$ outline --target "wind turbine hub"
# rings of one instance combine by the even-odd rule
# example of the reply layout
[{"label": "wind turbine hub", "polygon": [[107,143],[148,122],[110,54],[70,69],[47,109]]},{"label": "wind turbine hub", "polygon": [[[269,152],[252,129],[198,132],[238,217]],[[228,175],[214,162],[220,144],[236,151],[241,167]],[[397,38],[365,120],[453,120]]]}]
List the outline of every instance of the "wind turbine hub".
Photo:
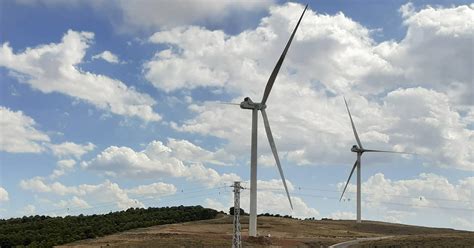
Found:
[{"label": "wind turbine hub", "polygon": [[352,152],[361,153],[364,151],[357,146],[358,145],[353,145],[351,149]]},{"label": "wind turbine hub", "polygon": [[249,109],[254,110],[252,109],[262,110],[266,108],[266,104],[258,103],[253,102],[250,98],[251,97],[246,97],[245,96],[244,101],[241,102],[240,107],[243,109]]}]

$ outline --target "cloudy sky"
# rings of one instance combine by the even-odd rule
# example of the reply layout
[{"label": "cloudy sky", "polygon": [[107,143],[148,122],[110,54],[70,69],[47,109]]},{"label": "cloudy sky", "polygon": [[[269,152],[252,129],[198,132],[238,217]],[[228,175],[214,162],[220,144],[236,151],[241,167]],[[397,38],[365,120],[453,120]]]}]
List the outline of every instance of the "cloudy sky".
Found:
[{"label": "cloudy sky", "polygon": [[[263,1],[113,1],[16,0],[0,3],[0,218],[37,214],[55,215],[100,213],[132,207],[180,205],[200,205],[226,210],[232,205],[231,183],[239,179],[248,188],[251,112],[232,105],[222,105],[217,102],[240,102],[246,95],[259,102],[268,78],[305,5],[297,2]],[[474,230],[474,153],[473,60],[474,5],[466,1],[343,1],[311,1],[269,98],[267,111],[295,208],[290,208],[263,130],[263,122],[259,120],[258,211],[305,217],[355,219],[355,177],[342,201],[338,198],[356,157],[349,150],[355,142],[342,96],[347,98],[364,148],[412,152],[418,155],[364,154],[362,168],[363,206],[362,215],[365,219]],[[248,211],[248,190],[243,190],[242,207]]]}]

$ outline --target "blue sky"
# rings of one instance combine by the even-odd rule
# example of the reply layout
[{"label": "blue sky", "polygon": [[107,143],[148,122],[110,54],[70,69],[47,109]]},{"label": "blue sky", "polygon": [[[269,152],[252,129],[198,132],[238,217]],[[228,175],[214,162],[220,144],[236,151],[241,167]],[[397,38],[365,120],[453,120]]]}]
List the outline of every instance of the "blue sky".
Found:
[{"label": "blue sky", "polygon": [[[100,213],[132,207],[198,204],[224,210],[232,205],[232,196],[228,186],[235,180],[247,181],[249,177],[250,113],[232,105],[221,105],[216,102],[239,102],[246,96],[259,100],[269,76],[304,6],[302,3],[273,1],[217,2],[205,1],[164,3],[149,1],[138,2],[22,0],[1,3],[0,40],[1,124],[0,163],[0,218],[36,214],[60,215]],[[259,126],[259,211],[306,217],[355,219],[354,178],[343,201],[337,201],[356,156],[349,149],[355,143],[342,96],[347,98],[363,144],[369,148],[413,152],[419,155],[365,154],[362,163],[363,197],[362,217],[366,219],[473,230],[474,111],[472,106],[473,62],[472,40],[474,8],[468,1],[392,1],[382,4],[378,1],[315,1],[310,3],[269,99],[267,111],[295,207],[290,209],[260,121]],[[242,207],[248,209],[248,191],[243,191]]]}]

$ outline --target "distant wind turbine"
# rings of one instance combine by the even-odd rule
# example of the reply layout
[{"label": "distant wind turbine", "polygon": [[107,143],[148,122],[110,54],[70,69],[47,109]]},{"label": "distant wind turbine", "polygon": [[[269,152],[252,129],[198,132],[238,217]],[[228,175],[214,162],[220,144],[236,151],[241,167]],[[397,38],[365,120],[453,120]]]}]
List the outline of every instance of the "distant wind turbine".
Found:
[{"label": "distant wind turbine", "polygon": [[260,103],[254,102],[248,97],[244,98],[244,101],[239,104],[242,109],[247,109],[252,110],[252,124],[251,147],[251,164],[250,197],[250,209],[249,232],[249,236],[257,236],[257,129],[258,111],[261,111],[264,122],[265,129],[272,152],[276,161],[277,166],[291,207],[293,210],[293,207],[286,183],[284,175],[270,127],[267,115],[265,110],[267,106],[266,103],[281,66],[283,62],[300,23],[306,10],[308,5],[307,4],[292,34],[291,35],[287,44],[267,82],[263,96],[263,97]]},{"label": "distant wind turbine", "polygon": [[345,105],[349,115],[352,127],[353,132],[358,145],[353,145],[350,151],[357,153],[357,158],[353,166],[349,176],[347,182],[341,195],[340,200],[341,201],[352,175],[357,166],[357,223],[361,223],[361,157],[364,152],[376,152],[393,153],[410,154],[412,153],[398,152],[394,151],[376,150],[364,149],[362,145],[358,135],[351,115],[346,99],[344,98]]}]

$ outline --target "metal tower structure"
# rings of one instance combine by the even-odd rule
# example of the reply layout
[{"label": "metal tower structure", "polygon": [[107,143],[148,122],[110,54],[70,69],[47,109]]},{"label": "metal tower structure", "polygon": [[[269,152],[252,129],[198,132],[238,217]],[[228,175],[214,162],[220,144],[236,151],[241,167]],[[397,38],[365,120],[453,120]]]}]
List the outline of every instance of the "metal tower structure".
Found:
[{"label": "metal tower structure", "polygon": [[233,193],[234,191],[234,208],[233,231],[233,235],[232,248],[240,248],[242,247],[241,240],[241,236],[240,215],[240,190],[244,188],[240,186],[240,182],[236,181],[235,181],[233,186],[230,186],[234,188]]}]

